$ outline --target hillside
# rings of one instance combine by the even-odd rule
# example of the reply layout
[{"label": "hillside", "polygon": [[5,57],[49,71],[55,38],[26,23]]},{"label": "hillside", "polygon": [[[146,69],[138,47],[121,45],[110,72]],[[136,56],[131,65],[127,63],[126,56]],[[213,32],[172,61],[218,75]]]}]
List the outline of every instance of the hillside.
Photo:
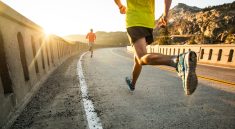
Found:
[{"label": "hillside", "polygon": [[[96,44],[103,45],[112,45],[123,46],[129,44],[128,37],[127,38],[127,33],[125,32],[107,32],[99,31],[95,33],[97,38],[96,40]],[[89,41],[86,39],[86,35],[69,35],[64,37],[65,39],[73,41],[77,41],[86,43]]]},{"label": "hillside", "polygon": [[[225,4],[217,6],[207,7],[202,9],[195,6],[189,6],[185,4],[181,3],[171,9],[169,13],[169,23],[167,28],[154,28],[154,37],[156,41],[155,44],[219,44],[223,43],[228,44],[235,44],[235,2],[231,3]],[[97,38],[96,44],[109,45],[128,45],[129,43],[128,38],[126,32],[105,32],[99,31],[96,32]],[[65,40],[66,39],[74,41],[87,42],[85,38],[86,35],[68,35],[70,36],[65,36]]]},{"label": "hillside", "polygon": [[[158,36],[173,35],[184,35],[178,39],[177,38],[173,39],[175,41],[170,41],[169,42],[170,38],[165,38],[164,40],[157,38],[157,41],[161,42],[165,42],[165,43],[166,44],[170,44],[174,43],[179,44],[186,44],[184,43],[191,44],[207,44],[226,43],[228,44],[235,43],[235,2],[231,3],[217,6],[209,7],[202,9],[195,7],[193,7],[180,3],[169,11],[169,23],[167,29],[168,30],[161,28],[157,28],[154,30],[155,38]],[[180,40],[180,38],[184,38],[184,40]],[[159,44],[165,44],[161,43]]]}]

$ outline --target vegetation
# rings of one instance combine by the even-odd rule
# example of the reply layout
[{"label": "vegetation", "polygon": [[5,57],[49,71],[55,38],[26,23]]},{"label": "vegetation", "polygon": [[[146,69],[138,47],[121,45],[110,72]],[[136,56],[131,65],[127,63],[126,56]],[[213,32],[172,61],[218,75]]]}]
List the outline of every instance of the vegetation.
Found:
[{"label": "vegetation", "polygon": [[231,3],[230,3],[217,6],[209,6],[201,10],[204,11],[202,12],[209,11],[215,9],[222,11],[227,11],[228,10],[235,9],[235,1]]},{"label": "vegetation", "polygon": [[[96,32],[96,41],[95,43],[99,45],[103,45],[116,46],[124,46],[129,45],[129,41],[127,35],[127,33],[125,32],[107,32],[100,31]],[[71,41],[76,41],[86,43],[89,41],[85,38],[87,36],[85,35],[70,35],[63,38],[70,40]]]},{"label": "vegetation", "polygon": [[[170,10],[170,21],[168,25],[168,31],[157,28],[154,31],[154,35],[158,44],[166,45],[167,44],[177,43],[182,44],[213,44],[230,43],[228,44],[234,43],[235,37],[235,25],[234,27],[235,21],[235,0],[234,2],[217,6],[212,6],[202,9],[196,7],[192,7],[181,3],[176,6]],[[169,35],[173,35],[171,39],[170,40]]]},{"label": "vegetation", "polygon": [[170,45],[171,41],[171,40],[169,36],[169,32],[167,28],[161,28],[158,33],[158,36],[156,36],[156,40],[157,44],[162,45]]},{"label": "vegetation", "polygon": [[195,41],[195,36],[192,36],[189,41],[188,44],[190,45],[197,44]]},{"label": "vegetation", "polygon": [[97,39],[96,42],[97,44],[108,45],[118,45],[116,46],[121,45],[121,46],[125,45],[129,45],[129,41],[127,35],[127,33],[125,32],[108,32],[110,33],[106,32],[96,32]]}]

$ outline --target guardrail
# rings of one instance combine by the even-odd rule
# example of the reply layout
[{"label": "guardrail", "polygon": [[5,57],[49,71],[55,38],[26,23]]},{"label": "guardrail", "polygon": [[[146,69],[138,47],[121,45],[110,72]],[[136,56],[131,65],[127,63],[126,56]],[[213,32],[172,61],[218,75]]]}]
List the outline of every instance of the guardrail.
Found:
[{"label": "guardrail", "polygon": [[0,128],[4,125],[11,116],[11,113],[15,111],[28,99],[33,89],[34,89],[48,77],[53,70],[69,57],[77,52],[87,48],[86,44],[71,43],[55,35],[51,36],[45,36],[43,32],[42,28],[1,2],[0,3]]},{"label": "guardrail", "polygon": [[[235,62],[234,55],[235,45],[148,45],[147,48],[148,53],[159,53],[167,55],[178,55],[181,53],[187,52],[187,51],[191,50],[196,52],[197,54],[199,64],[200,63],[204,64],[208,64],[220,66],[235,67]],[[133,48],[131,46],[127,46],[128,51],[129,51],[133,52]]]}]

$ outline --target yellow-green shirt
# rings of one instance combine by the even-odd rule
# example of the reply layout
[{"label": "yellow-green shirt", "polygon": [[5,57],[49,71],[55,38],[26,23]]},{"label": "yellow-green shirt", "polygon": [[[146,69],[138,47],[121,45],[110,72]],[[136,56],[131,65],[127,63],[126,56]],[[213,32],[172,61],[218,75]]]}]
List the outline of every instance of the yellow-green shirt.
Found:
[{"label": "yellow-green shirt", "polygon": [[155,16],[155,0],[127,0],[127,4],[126,21],[126,25],[127,29],[129,27],[138,26],[150,28],[154,28]]}]

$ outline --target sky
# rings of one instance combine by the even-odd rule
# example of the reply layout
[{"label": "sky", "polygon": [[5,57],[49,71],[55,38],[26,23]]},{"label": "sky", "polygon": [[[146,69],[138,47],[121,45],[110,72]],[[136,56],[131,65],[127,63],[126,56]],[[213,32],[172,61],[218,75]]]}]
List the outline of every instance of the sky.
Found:
[{"label": "sky", "polygon": [[[46,33],[51,34],[55,34],[60,36],[64,36],[72,34],[86,34],[92,27],[95,32],[98,31],[114,32],[115,31],[125,31],[125,15],[121,15],[117,6],[115,5],[114,0],[0,0],[1,1],[23,15],[43,28]],[[235,0],[172,0],[172,4],[171,7],[173,7],[179,3],[184,3],[191,6],[196,6],[202,8],[209,6],[218,5],[225,3],[230,3]],[[163,12],[164,0],[155,0],[155,14],[156,20]],[[126,4],[126,0],[121,0],[124,5]]]}]

